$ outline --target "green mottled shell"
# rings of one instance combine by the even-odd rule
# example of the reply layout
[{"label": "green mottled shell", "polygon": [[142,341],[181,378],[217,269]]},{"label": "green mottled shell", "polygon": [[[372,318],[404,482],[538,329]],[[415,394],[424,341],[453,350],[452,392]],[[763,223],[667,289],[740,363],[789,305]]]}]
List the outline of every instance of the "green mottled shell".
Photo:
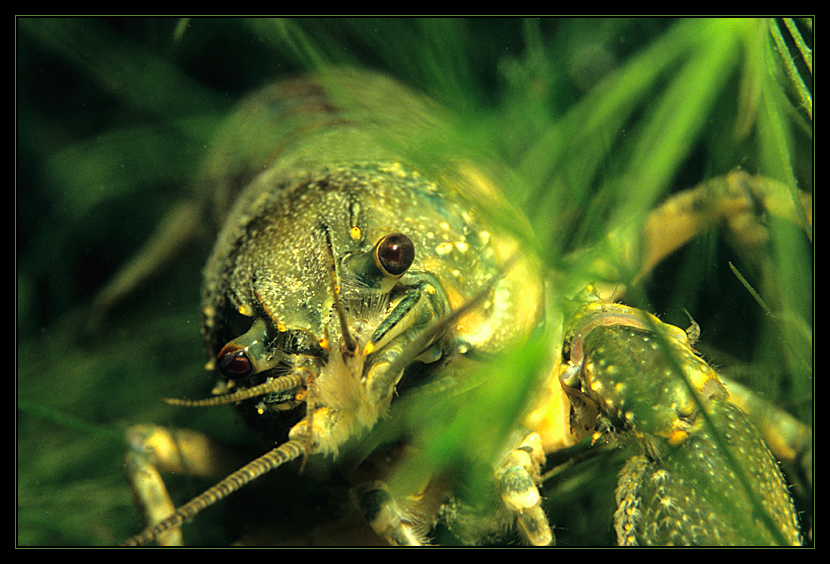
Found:
[{"label": "green mottled shell", "polygon": [[[685,344],[666,335],[660,340],[652,331],[623,325],[608,325],[594,328],[584,339],[585,360],[582,368],[585,393],[595,401],[604,412],[639,433],[666,437],[682,426],[681,417],[693,416],[697,406],[690,390],[683,382],[676,368],[681,366],[685,377],[697,388],[717,379],[710,367]],[[713,386],[712,392],[722,390]]]},{"label": "green mottled shell", "polygon": [[730,401],[716,372],[693,351],[684,332],[625,306],[592,301],[577,314],[570,345],[575,347],[578,373],[566,382],[595,404],[599,415],[597,430],[610,431],[621,443],[640,452],[629,459],[620,474],[616,495],[615,527],[620,545],[796,545],[802,543],[797,517],[786,483],[767,444],[744,412]]},{"label": "green mottled shell", "polygon": [[[502,267],[522,249],[514,232],[528,227],[495,187],[501,175],[477,164],[450,142],[454,131],[441,119],[442,111],[423,97],[384,77],[367,72],[338,69],[319,76],[270,85],[242,105],[223,131],[205,175],[223,226],[205,270],[204,299],[204,334],[212,354],[247,328],[243,320],[234,324],[239,315],[267,317],[278,330],[308,335],[310,342],[337,339],[339,329],[334,321],[333,296],[336,287],[355,319],[355,331],[375,325],[384,315],[377,293],[343,271],[343,258],[370,251],[383,236],[397,232],[407,235],[415,244],[415,262],[400,281],[401,286],[429,277],[452,310],[467,303],[496,279],[491,295],[478,311],[460,320],[452,334],[459,347],[495,352],[531,330],[540,317],[542,285],[537,267],[525,252],[506,274]],[[333,265],[336,280],[334,285],[329,274]]]},{"label": "green mottled shell", "polygon": [[746,477],[758,502],[777,530],[775,535],[762,517],[738,478],[736,470],[717,446],[710,430],[704,427],[677,448],[671,449],[663,459],[655,462],[640,454],[629,460],[621,474],[617,491],[618,510],[615,515],[615,524],[620,544],[656,545],[750,545],[801,544],[801,539],[796,514],[785,482],[773,456],[757,430],[740,409],[727,401],[714,400],[711,405],[711,417]]}]

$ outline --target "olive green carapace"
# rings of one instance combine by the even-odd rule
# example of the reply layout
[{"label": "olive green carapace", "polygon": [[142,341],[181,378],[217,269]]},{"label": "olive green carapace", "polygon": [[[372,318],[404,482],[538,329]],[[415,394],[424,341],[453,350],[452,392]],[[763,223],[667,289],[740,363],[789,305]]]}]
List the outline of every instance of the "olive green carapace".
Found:
[{"label": "olive green carapace", "polygon": [[[333,255],[335,273],[342,299],[377,305],[368,294],[373,291],[340,266],[342,258],[369,250],[383,235],[400,230],[412,240],[416,250],[411,272],[430,273],[442,284],[454,309],[488,285],[519,248],[516,239],[485,215],[499,209],[499,220],[514,229],[526,227],[525,220],[507,211],[512,209],[494,187],[490,173],[473,166],[460,150],[438,158],[437,153],[422,154],[425,143],[434,144],[452,130],[440,124],[440,109],[397,83],[377,74],[337,69],[317,80],[303,79],[266,88],[250,100],[229,123],[225,142],[219,142],[204,180],[219,195],[215,204],[227,206],[216,213],[227,217],[205,271],[204,300],[208,346],[215,353],[234,333],[223,333],[219,323],[228,310],[249,311],[255,302],[267,303],[266,315],[286,329],[302,329],[320,340],[324,336],[333,297],[328,254]],[[486,324],[465,335],[471,346],[484,350],[500,350],[516,331],[524,332],[539,315],[540,287],[517,291],[534,268],[524,256],[500,282],[500,300]],[[268,153],[240,150],[234,140],[252,136],[273,149]],[[234,194],[240,182],[255,173],[259,173],[239,195]]]},{"label": "olive green carapace", "polygon": [[[208,288],[207,302],[218,310],[221,299],[230,298],[235,308],[253,307],[255,293],[273,309],[267,313],[290,329],[302,328],[319,337],[323,337],[332,299],[325,236],[328,231],[336,257],[340,257],[369,249],[385,234],[404,228],[417,249],[413,268],[421,271],[439,264],[456,273],[455,280],[470,292],[488,283],[494,258],[492,249],[482,244],[480,227],[458,201],[443,195],[436,186],[393,162],[379,164],[371,163],[334,164],[276,179],[260,178],[257,183],[259,198],[251,204],[240,207],[253,218],[239,227],[232,223],[233,251],[208,264],[208,281],[220,280],[218,294]],[[342,299],[366,298],[370,290],[344,270],[340,275]],[[424,250],[445,251],[440,263]],[[218,271],[222,273],[216,278],[210,275]],[[467,261],[472,256],[473,269]]]},{"label": "olive green carapace", "polygon": [[740,464],[764,510],[778,528],[779,535],[773,534],[756,511],[730,463],[718,448],[709,429],[703,428],[677,448],[672,448],[662,460],[651,460],[644,455],[636,455],[628,461],[620,476],[617,492],[618,511],[614,515],[619,544],[636,545],[672,545],[763,546],[779,544],[781,538],[786,544],[799,545],[802,541],[796,515],[788,489],[776,461],[756,429],[740,409],[727,401],[716,400],[711,403],[710,416]]}]

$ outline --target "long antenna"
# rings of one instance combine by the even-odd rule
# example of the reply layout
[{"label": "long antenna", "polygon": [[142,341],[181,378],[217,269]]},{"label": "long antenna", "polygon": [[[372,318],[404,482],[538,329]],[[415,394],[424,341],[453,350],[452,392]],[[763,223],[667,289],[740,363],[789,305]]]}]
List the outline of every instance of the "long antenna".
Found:
[{"label": "long antenna", "polygon": [[139,546],[152,542],[162,533],[168,530],[179,526],[206,508],[223,499],[264,474],[302,455],[304,451],[304,443],[299,440],[289,440],[231,474],[212,487],[177,509],[172,515],[149,527],[126,541],[122,546]]}]

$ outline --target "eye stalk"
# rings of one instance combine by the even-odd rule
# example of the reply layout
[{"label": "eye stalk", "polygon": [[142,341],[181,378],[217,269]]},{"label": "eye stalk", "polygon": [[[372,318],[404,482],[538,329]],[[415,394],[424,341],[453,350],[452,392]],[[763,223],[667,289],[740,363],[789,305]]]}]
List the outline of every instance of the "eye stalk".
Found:
[{"label": "eye stalk", "polygon": [[415,248],[411,238],[401,233],[392,233],[386,235],[379,240],[370,252],[356,253],[348,258],[347,265],[358,278],[368,285],[377,288],[383,293],[391,291],[395,284],[413,264],[415,256]]},{"label": "eye stalk", "polygon": [[272,354],[266,346],[267,336],[267,323],[261,318],[257,318],[247,332],[226,344],[219,352],[217,356],[217,366],[221,374],[225,377],[232,380],[240,380],[272,368],[278,364],[278,355]]}]

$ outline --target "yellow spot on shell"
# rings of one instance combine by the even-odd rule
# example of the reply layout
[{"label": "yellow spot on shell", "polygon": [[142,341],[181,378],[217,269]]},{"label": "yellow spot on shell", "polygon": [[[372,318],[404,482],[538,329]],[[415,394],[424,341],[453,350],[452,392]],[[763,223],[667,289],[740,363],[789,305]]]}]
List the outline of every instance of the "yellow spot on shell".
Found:
[{"label": "yellow spot on shell", "polygon": [[247,317],[251,317],[255,314],[254,313],[253,307],[247,304],[243,304],[238,307],[238,312],[243,315]]},{"label": "yellow spot on shell", "polygon": [[362,233],[360,228],[356,226],[355,226],[350,229],[350,236],[352,240],[356,241],[360,240]]},{"label": "yellow spot on shell", "polygon": [[287,327],[283,324],[281,323],[277,323],[277,328],[279,332],[285,332],[287,331]]},{"label": "yellow spot on shell", "polygon": [[363,353],[364,356],[371,354],[374,350],[375,348],[373,344],[374,343],[368,342],[364,348]]},{"label": "yellow spot on shell", "polygon": [[443,242],[438,244],[435,249],[437,254],[442,255],[448,254],[452,251],[453,247],[453,242]]},{"label": "yellow spot on shell", "polygon": [[688,433],[682,430],[674,430],[668,438],[669,444],[673,446],[677,446],[685,442],[688,437]]}]

